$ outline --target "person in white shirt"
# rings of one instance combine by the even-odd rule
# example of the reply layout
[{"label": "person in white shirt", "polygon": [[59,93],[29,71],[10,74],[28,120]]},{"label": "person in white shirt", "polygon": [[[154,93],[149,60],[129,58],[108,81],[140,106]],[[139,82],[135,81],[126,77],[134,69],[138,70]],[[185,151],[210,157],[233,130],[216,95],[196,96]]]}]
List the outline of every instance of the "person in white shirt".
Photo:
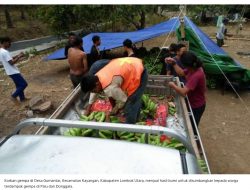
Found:
[{"label": "person in white shirt", "polygon": [[25,100],[26,99],[24,93],[24,91],[28,84],[27,83],[16,66],[16,63],[24,58],[24,53],[22,52],[19,54],[13,57],[12,57],[7,49],[10,48],[11,44],[11,39],[8,37],[3,37],[2,39],[1,37],[0,56],[0,60],[2,63],[7,75],[12,79],[16,86],[16,91],[11,95],[11,99],[16,102],[17,102],[17,97],[19,97],[19,99],[21,102]]},{"label": "person in white shirt", "polygon": [[226,24],[228,23],[228,19],[224,18],[226,19],[223,19],[223,20],[219,27],[216,35],[217,43],[218,46],[221,47],[224,45],[224,41],[225,37],[227,34]]},{"label": "person in white shirt", "polygon": [[223,15],[219,15],[217,21],[216,27],[219,28],[221,26],[223,19],[224,16]]}]

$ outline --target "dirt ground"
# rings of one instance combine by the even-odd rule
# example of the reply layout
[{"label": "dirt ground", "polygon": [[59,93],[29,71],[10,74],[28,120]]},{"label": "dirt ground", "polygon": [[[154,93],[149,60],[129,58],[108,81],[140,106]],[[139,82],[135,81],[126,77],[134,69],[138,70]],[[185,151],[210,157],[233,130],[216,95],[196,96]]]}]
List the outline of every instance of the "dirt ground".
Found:
[{"label": "dirt ground", "polygon": [[[19,68],[21,72],[27,81],[28,85],[26,92],[27,96],[32,97],[39,95],[43,96],[45,100],[51,100],[53,105],[52,109],[51,109],[45,114],[35,114],[34,117],[49,117],[53,112],[70,92],[72,89],[68,73],[69,73],[69,69],[68,64],[66,60],[60,61],[42,62],[41,60],[43,56],[36,56],[27,63],[22,64]],[[27,118],[26,112],[28,111],[28,101],[24,103],[17,107],[10,99],[10,95],[14,89],[14,85],[11,79],[5,75],[1,71],[0,78],[1,82],[0,83],[0,88],[2,96],[0,103],[0,119],[1,123],[0,132],[0,137],[10,133],[19,121]],[[35,132],[36,129],[32,130],[24,130],[24,133]]]},{"label": "dirt ground", "polygon": [[[250,91],[240,92],[241,99],[235,97],[234,93],[229,91],[222,95],[220,91],[208,89],[207,94],[207,106],[199,126],[200,132],[212,173],[223,174],[237,174],[250,173],[250,130],[249,126],[250,120]],[[30,96],[41,95],[47,100],[51,100],[53,104],[53,108],[45,114],[35,114],[34,117],[49,117],[58,106],[72,90],[68,73],[69,69],[66,60],[43,62],[41,60],[44,55],[33,57],[28,63],[20,65],[21,72],[29,84],[26,93]],[[0,104],[0,137],[4,136],[10,133],[19,121],[28,117],[26,115],[28,102],[16,107],[9,98],[11,93],[14,89],[13,83],[2,71],[0,74],[0,91],[1,95]],[[250,41],[242,40],[226,40],[226,44],[230,46],[224,48],[229,54],[247,68],[250,69],[250,57],[241,57],[235,52],[240,51],[250,51]],[[162,46],[167,36],[162,37],[147,41],[142,44],[146,47],[153,46]],[[203,30],[213,37],[216,30],[215,27],[202,27]],[[246,36],[249,35],[250,27],[246,26],[241,34]],[[167,40],[166,47],[175,40],[171,35]],[[23,131],[27,133],[35,132],[35,129]]]}]

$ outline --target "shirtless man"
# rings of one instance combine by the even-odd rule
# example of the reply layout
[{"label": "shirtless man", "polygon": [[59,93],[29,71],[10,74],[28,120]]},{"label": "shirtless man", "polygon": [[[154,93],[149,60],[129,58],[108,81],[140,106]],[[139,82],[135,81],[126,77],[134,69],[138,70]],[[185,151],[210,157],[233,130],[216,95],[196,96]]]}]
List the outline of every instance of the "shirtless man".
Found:
[{"label": "shirtless man", "polygon": [[[65,47],[64,54],[67,59],[68,57],[68,52],[69,48],[73,47],[73,44],[77,36],[76,34],[71,32],[72,33],[69,33],[68,41]],[[82,48],[81,46],[81,50],[84,52],[83,46]]]},{"label": "shirtless man", "polygon": [[77,87],[80,82],[81,82],[82,78],[88,70],[87,59],[87,55],[81,50],[83,41],[82,40],[80,37],[76,37],[76,39],[74,43],[73,42],[73,47],[71,47],[68,51],[68,62],[70,66],[70,78],[75,89],[76,86]]}]

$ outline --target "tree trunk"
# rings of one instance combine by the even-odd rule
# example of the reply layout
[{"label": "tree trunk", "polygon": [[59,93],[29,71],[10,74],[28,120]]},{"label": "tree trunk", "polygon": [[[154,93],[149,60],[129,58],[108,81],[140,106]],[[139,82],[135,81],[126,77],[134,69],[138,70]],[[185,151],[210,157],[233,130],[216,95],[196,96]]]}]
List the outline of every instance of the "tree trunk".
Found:
[{"label": "tree trunk", "polygon": [[161,13],[160,15],[161,11],[160,13],[161,7],[162,6],[158,6],[156,5],[154,6],[153,7],[153,12],[155,15],[159,15],[160,17]]},{"label": "tree trunk", "polygon": [[114,5],[112,5],[112,10],[111,8],[112,12],[111,14],[112,26],[112,32],[116,32],[116,6]]},{"label": "tree trunk", "polygon": [[23,7],[21,7],[20,10],[20,16],[21,20],[26,20],[26,19]]},{"label": "tree trunk", "polygon": [[13,28],[13,25],[10,14],[9,15],[9,11],[7,7],[4,7],[4,11],[6,19],[6,22],[7,28]]},{"label": "tree trunk", "polygon": [[143,9],[141,13],[140,14],[140,18],[141,16],[140,21],[140,29],[144,29],[146,24],[146,17],[145,12]]}]

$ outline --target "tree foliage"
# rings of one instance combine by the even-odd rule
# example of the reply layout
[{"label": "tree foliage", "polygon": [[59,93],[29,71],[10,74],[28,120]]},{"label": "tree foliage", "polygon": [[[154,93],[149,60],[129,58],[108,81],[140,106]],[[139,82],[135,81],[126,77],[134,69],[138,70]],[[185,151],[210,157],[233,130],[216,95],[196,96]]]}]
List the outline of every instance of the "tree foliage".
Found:
[{"label": "tree foliage", "polygon": [[13,28],[14,27],[13,24],[11,16],[9,12],[9,9],[10,7],[6,5],[4,7],[4,11],[6,22],[7,29],[8,28]]},{"label": "tree foliage", "polygon": [[116,22],[121,22],[126,25],[130,25],[137,29],[141,29],[145,28],[147,15],[153,14],[156,9],[154,5],[83,5],[53,5],[49,6],[42,6],[38,8],[37,15],[39,19],[48,24],[56,35],[60,35],[72,29],[72,26],[83,28],[86,28],[96,26],[101,23],[111,23],[114,31]]},{"label": "tree foliage", "polygon": [[65,5],[53,5],[49,6],[43,6],[39,8],[37,14],[38,18],[42,20],[43,22],[48,23],[52,30],[56,35],[61,36],[64,32],[68,32],[70,30],[70,26],[71,24],[75,19],[73,12],[73,6]]},{"label": "tree foliage", "polygon": [[226,15],[234,13],[239,13],[241,14],[243,9],[245,8],[245,14],[248,10],[249,12],[249,6],[243,5],[198,5],[194,6],[190,5],[191,6],[187,6],[188,12],[191,16],[199,14],[203,11],[207,11],[214,15],[217,14],[221,14]]},{"label": "tree foliage", "polygon": [[[63,33],[68,32],[69,30],[81,28],[87,31],[97,31],[99,26],[107,23],[112,25],[112,30],[116,32],[116,23],[122,23],[123,26],[127,26],[130,28],[137,29],[137,30],[145,28],[147,23],[147,19],[150,19],[151,15],[158,14],[158,9],[159,5],[51,5],[49,6],[39,6],[37,13],[38,17],[44,22],[47,23],[55,34],[60,35]],[[192,5],[188,5],[187,10],[188,16],[196,16],[202,13],[208,12],[213,14],[217,13],[221,14],[226,14],[237,7],[233,5]],[[179,11],[179,5],[160,5],[161,10],[168,11]],[[242,6],[237,6],[238,10],[242,8]]]},{"label": "tree foliage", "polygon": [[154,13],[154,9],[153,5],[119,5],[117,9],[117,14],[122,21],[127,24],[132,24],[137,30],[145,28],[146,24],[146,15],[148,14],[152,14]]}]

